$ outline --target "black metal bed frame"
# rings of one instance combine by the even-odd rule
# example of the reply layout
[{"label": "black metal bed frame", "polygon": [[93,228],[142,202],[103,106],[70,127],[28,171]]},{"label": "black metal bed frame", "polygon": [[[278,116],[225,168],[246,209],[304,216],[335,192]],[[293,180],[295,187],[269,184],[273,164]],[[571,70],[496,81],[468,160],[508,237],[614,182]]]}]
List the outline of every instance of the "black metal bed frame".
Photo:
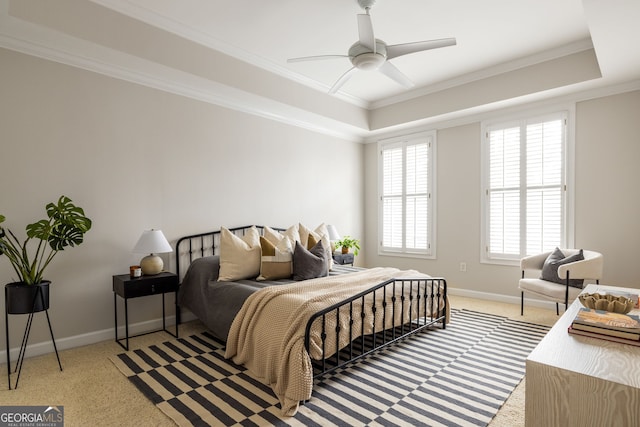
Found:
[{"label": "black metal bed frame", "polygon": [[[313,377],[317,379],[363,357],[416,333],[439,324],[442,328],[446,328],[447,301],[447,286],[445,278],[403,279],[388,280],[313,314],[306,325],[304,346],[309,353],[311,344],[311,334],[316,322],[320,322],[322,356],[319,360],[312,359]],[[220,230],[182,237],[176,243],[176,273],[180,281],[186,270],[180,266],[188,267],[194,259],[218,254]],[[236,235],[241,235],[252,226],[245,226],[228,229]],[[340,351],[327,351],[327,339],[335,339],[335,347]],[[347,316],[348,328],[339,327],[341,316]],[[372,331],[365,331],[365,318],[371,319]],[[382,315],[382,330],[376,331],[376,321],[380,321]],[[343,347],[338,343],[345,342],[343,334],[347,334],[349,344]],[[328,324],[327,318],[336,318],[335,324]],[[356,323],[361,325],[359,332],[353,329]],[[400,310],[399,318],[404,320],[397,322],[397,310]],[[262,233],[264,226],[256,226]],[[359,315],[361,322],[354,322]],[[389,304],[391,315],[387,316]],[[284,231],[281,227],[273,230]],[[374,302],[367,304],[367,299]]]},{"label": "black metal bed frame", "polygon": [[[320,322],[322,357],[317,360],[312,359],[314,379],[322,376],[414,334],[439,323],[444,330],[446,326],[446,280],[442,278],[421,278],[419,279],[391,279],[376,285],[360,293],[324,309],[312,315],[307,323],[305,331],[305,348],[309,353],[311,344],[311,331],[316,322]],[[335,339],[335,347],[341,351],[331,352],[326,351],[328,339]],[[370,315],[372,332],[365,332],[365,320]],[[347,316],[348,328],[341,328],[340,316]],[[378,316],[382,316],[383,329],[376,331]],[[355,319],[360,317],[359,330],[354,330]],[[335,316],[335,324],[328,325],[327,318]],[[346,334],[348,344],[341,348],[340,343],[346,341],[342,334]],[[328,328],[332,328],[336,335],[329,338]],[[395,315],[400,311],[399,320]],[[391,313],[387,315],[389,304]],[[365,303],[368,298],[372,304]]]},{"label": "black metal bed frame", "polygon": [[[220,230],[190,235],[182,237],[176,242],[176,273],[180,282],[182,282],[183,277],[186,272],[186,267],[183,272],[181,266],[187,267],[197,258],[208,256],[218,255],[220,240]],[[241,236],[245,234],[246,230],[250,229],[253,226],[243,226],[241,227],[229,228],[230,232]],[[256,225],[255,227],[262,233],[265,226]],[[285,229],[272,227],[275,231],[285,231]]]}]

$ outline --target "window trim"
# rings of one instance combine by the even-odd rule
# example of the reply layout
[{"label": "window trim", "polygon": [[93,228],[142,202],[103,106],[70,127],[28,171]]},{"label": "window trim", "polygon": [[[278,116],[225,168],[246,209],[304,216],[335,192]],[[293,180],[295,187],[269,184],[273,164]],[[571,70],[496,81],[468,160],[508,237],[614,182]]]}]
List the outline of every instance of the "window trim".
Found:
[{"label": "window trim", "polygon": [[481,122],[481,150],[480,163],[481,175],[480,184],[481,212],[480,233],[481,237],[480,246],[480,262],[486,264],[519,266],[520,258],[514,259],[508,258],[490,257],[488,251],[489,213],[488,200],[486,196],[489,180],[488,154],[488,136],[489,129],[504,128],[514,125],[518,125],[524,121],[531,122],[564,115],[566,121],[565,130],[565,139],[563,172],[565,189],[564,200],[565,209],[563,213],[565,241],[560,244],[565,247],[570,248],[575,247],[575,104],[564,104],[540,109],[535,109],[523,111],[516,114],[502,116]]},{"label": "window trim", "polygon": [[[420,132],[379,140],[377,148],[378,162],[378,237],[377,241],[378,255],[383,256],[391,256],[411,258],[430,259],[436,259],[436,243],[437,239],[436,228],[437,199],[436,194],[437,185],[436,181],[437,173],[436,167],[437,149],[437,131],[434,130]],[[384,249],[382,245],[383,235],[383,158],[382,153],[385,147],[400,145],[406,142],[417,140],[418,139],[430,139],[431,145],[429,149],[428,166],[428,193],[429,197],[428,210],[428,216],[427,231],[429,238],[429,248],[424,252],[413,252],[409,250],[392,250]]]}]

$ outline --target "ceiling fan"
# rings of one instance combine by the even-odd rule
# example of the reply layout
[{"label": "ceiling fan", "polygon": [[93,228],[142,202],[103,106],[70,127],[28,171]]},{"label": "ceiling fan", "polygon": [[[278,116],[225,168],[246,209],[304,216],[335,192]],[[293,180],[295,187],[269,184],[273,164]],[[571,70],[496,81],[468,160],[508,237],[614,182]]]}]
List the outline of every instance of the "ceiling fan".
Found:
[{"label": "ceiling fan", "polygon": [[392,45],[388,45],[383,41],[374,37],[372,22],[369,12],[376,0],[356,0],[366,13],[357,15],[359,40],[354,43],[348,50],[348,55],[326,55],[292,58],[287,60],[288,63],[339,58],[349,58],[353,66],[340,77],[329,90],[330,95],[336,93],[352,76],[357,70],[364,70],[368,71],[377,70],[404,87],[409,88],[414,86],[413,82],[388,60],[404,55],[427,50],[456,45],[456,38],[449,38]]}]

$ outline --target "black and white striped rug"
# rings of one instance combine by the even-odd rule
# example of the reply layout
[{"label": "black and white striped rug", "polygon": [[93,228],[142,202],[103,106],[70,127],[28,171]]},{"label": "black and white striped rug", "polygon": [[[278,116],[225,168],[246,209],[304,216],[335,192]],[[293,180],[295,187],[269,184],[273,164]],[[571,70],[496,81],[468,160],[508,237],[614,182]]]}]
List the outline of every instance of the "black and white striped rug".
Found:
[{"label": "black and white striped rug", "polygon": [[191,336],[120,354],[111,359],[139,390],[180,426],[234,425],[365,426],[416,425],[441,426],[484,426],[488,424],[525,374],[525,359],[547,331],[547,327],[482,313],[453,309],[450,322],[445,330],[435,329],[418,334],[388,349],[380,351],[315,384],[312,397],[292,418],[280,417],[279,402],[269,388],[254,380],[244,369],[224,359],[222,346],[206,333]]}]

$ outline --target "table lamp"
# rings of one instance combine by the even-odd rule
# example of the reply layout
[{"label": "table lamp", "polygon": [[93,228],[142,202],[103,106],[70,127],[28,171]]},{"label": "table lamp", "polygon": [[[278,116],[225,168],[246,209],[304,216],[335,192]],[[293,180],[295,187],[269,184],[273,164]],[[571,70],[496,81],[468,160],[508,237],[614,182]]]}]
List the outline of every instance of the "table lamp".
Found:
[{"label": "table lamp", "polygon": [[143,231],[143,232],[132,251],[134,253],[148,253],[149,255],[144,257],[140,262],[140,265],[143,275],[154,275],[163,271],[163,262],[162,258],[153,254],[173,252],[172,247],[166,239],[161,230],[156,230],[152,229]]},{"label": "table lamp", "polygon": [[328,224],[327,227],[330,242],[332,251],[336,250],[335,246],[335,242],[341,239],[336,227],[334,225]]}]

